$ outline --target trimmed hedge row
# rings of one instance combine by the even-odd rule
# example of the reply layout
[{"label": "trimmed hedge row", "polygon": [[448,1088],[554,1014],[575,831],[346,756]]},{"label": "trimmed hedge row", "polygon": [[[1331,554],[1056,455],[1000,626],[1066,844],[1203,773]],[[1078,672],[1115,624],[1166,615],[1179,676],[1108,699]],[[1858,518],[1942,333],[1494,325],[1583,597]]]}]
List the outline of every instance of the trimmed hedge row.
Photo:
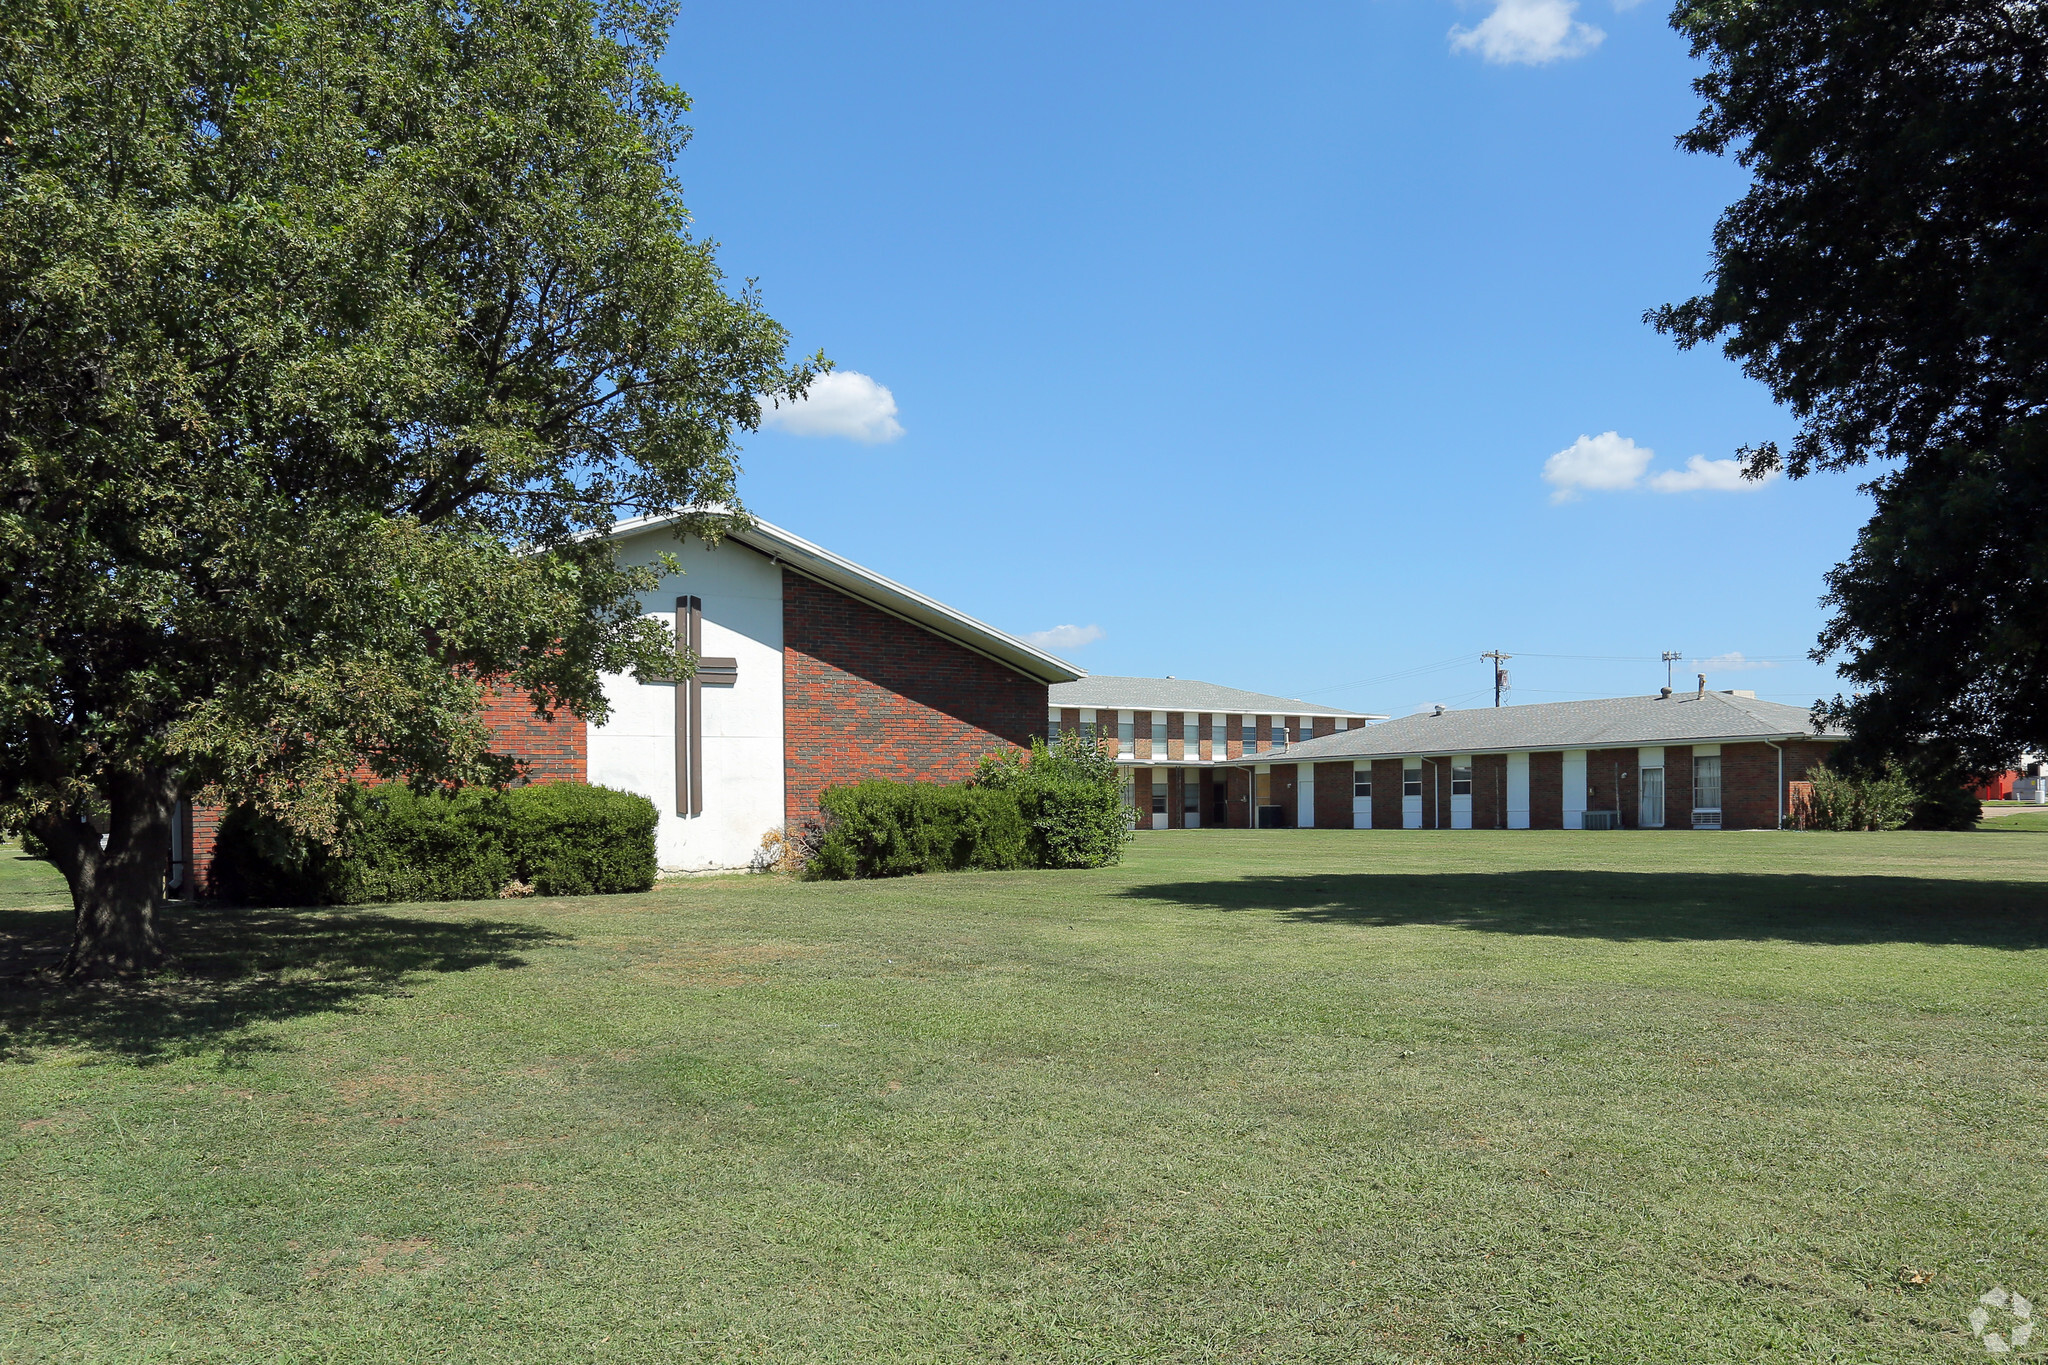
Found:
[{"label": "trimmed hedge row", "polygon": [[350,788],[343,796],[340,826],[333,846],[304,839],[271,817],[238,808],[224,820],[210,870],[215,894],[241,904],[312,905],[493,898],[515,880],[544,895],[575,895],[646,890],[654,882],[656,808],[646,797],[582,784],[550,784],[495,791],[486,789],[417,793],[400,783]]},{"label": "trimmed hedge row", "polygon": [[972,781],[964,785],[871,781],[824,791],[819,799],[826,823],[804,867],[805,876],[822,879],[889,877],[943,871],[1099,867],[1117,862],[1132,830],[1131,812],[1124,806],[1114,763],[1092,744],[1068,735],[1056,750],[1036,742],[1028,762],[1021,754],[986,755]]}]

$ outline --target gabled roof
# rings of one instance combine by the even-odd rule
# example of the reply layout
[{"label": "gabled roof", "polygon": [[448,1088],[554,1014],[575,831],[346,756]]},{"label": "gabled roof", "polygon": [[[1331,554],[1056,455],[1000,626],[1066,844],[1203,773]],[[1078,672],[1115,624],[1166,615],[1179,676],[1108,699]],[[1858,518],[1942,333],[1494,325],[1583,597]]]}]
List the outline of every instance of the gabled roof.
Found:
[{"label": "gabled roof", "polygon": [[1444,711],[1440,714],[1424,713],[1293,744],[1285,753],[1288,761],[1489,753],[1695,743],[1847,737],[1838,727],[1816,732],[1807,708],[1712,691],[1703,694],[1685,693]]},{"label": "gabled roof", "polygon": [[[725,537],[770,557],[780,564],[991,659],[1037,681],[1060,685],[1086,676],[1084,672],[1053,655],[772,524],[754,518],[743,526],[728,526]],[[689,515],[716,514],[723,509],[711,508],[658,514],[619,523],[606,539],[618,539],[667,526]]]},{"label": "gabled roof", "polygon": [[1255,693],[1195,680],[1094,675],[1050,688],[1049,705],[1060,707],[1340,717],[1374,721],[1383,717],[1282,697]]}]

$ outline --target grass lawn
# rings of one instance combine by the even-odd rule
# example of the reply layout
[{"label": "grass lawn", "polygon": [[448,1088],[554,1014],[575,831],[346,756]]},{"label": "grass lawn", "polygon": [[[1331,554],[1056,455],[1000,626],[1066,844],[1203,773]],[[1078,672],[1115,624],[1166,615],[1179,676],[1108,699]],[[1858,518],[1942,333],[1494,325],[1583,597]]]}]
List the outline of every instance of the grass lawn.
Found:
[{"label": "grass lawn", "polygon": [[[807,885],[769,877],[686,880],[641,896],[392,908],[381,913],[181,912],[178,969],[144,989],[53,990],[28,973],[63,936],[63,895],[41,865],[0,860],[0,1361],[1889,1361],[1987,1360],[1965,1318],[1993,1285],[2048,1298],[2048,834],[2012,820],[1975,834],[1209,832],[1143,835],[1119,869]],[[2013,1358],[2048,1358],[2048,1328]]]}]

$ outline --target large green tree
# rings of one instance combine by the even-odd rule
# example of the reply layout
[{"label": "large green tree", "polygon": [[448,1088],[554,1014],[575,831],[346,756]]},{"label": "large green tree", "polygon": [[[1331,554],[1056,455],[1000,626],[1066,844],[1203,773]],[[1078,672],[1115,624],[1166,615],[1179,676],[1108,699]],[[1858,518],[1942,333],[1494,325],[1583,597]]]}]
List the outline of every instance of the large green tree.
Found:
[{"label": "large green tree", "polygon": [[425,781],[502,781],[478,707],[487,684],[520,688],[540,711],[602,718],[601,673],[676,665],[670,639],[638,614],[647,575],[620,568],[600,533],[624,510],[732,502],[735,434],[758,423],[760,395],[800,395],[814,367],[786,361],[786,336],[749,291],[727,288],[708,243],[693,239],[671,166],[686,140],[685,101],[653,68],[673,13],[621,0],[13,0],[0,8],[0,821],[37,834],[71,883],[77,914],[71,971],[145,968],[158,954],[156,914],[176,800],[255,801],[317,831],[329,817],[337,784],[358,768]]},{"label": "large green tree", "polygon": [[1788,449],[1765,443],[1744,450],[1747,472],[1839,470],[1878,460],[1874,513],[1848,559],[1830,574],[1825,603],[1834,609],[1815,658],[1836,658],[1860,692],[1830,704],[1869,753],[1934,749],[1947,762],[1982,771],[2048,743],[2048,6],[2026,0],[1681,0],[1671,19],[1708,66],[1695,85],[1706,106],[1680,145],[1695,152],[1733,153],[1753,174],[1751,188],[1717,223],[1708,292],[1651,314],[1683,347],[1716,340],[1801,420]]}]

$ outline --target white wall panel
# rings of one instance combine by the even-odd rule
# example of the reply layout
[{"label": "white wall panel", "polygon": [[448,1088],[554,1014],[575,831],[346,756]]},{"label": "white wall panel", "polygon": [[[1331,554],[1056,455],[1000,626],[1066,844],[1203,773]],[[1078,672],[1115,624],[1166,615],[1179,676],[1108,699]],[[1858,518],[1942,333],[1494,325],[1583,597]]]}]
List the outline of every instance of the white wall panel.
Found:
[{"label": "white wall panel", "polygon": [[1583,829],[1583,814],[1587,807],[1588,778],[1587,767],[1587,750],[1568,750],[1563,752],[1561,786],[1563,825],[1564,829]]},{"label": "white wall panel", "polygon": [[675,702],[673,685],[642,685],[626,675],[607,676],[604,687],[614,710],[608,723],[588,730],[590,782],[648,795],[658,807],[657,862],[666,871],[746,866],[763,833],[784,823],[782,572],[767,556],[729,540],[713,551],[692,538],[680,545],[667,530],[652,529],[619,544],[621,563],[650,564],[663,552],[676,554],[685,570],[643,596],[642,609],[673,627],[676,597],[693,594],[703,602],[702,649],[706,657],[731,656],[738,662],[738,680],[731,686],[703,686],[704,812],[696,817],[678,816],[675,774]]},{"label": "white wall panel", "polygon": [[1512,753],[1507,756],[1507,826],[1511,829],[1530,829],[1530,756],[1526,753]]}]

